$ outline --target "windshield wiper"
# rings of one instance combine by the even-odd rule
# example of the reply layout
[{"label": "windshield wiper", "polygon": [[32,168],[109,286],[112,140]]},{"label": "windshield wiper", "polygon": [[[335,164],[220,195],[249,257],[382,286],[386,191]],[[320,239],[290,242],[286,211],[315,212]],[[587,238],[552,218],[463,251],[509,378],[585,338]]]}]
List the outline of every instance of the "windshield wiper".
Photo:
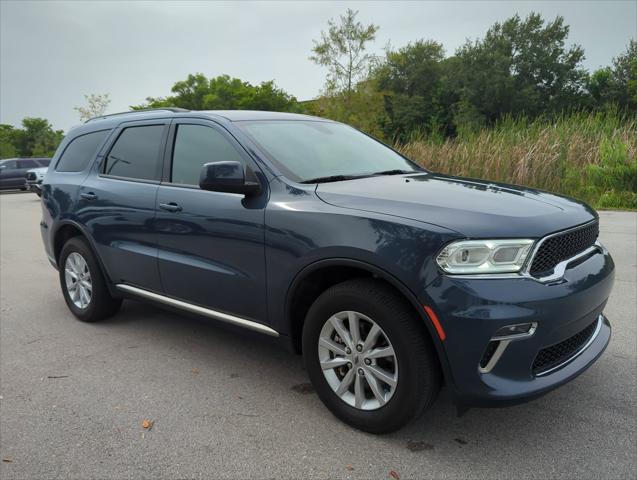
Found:
[{"label": "windshield wiper", "polygon": [[417,171],[416,170],[406,171],[408,170],[395,169],[391,169],[393,170],[388,170],[379,172],[375,172],[371,175],[395,175],[404,174],[417,173]]},{"label": "windshield wiper", "polygon": [[299,183],[305,184],[322,183],[335,182],[355,179],[362,178],[362,176],[344,175],[334,175],[330,176],[319,177],[303,181]]},{"label": "windshield wiper", "polygon": [[407,170],[393,169],[389,170],[367,174],[359,175],[335,175],[315,178],[299,182],[305,184],[320,183],[324,183],[341,181],[364,178],[375,176],[388,175],[395,175],[404,174],[417,173],[417,170],[409,171]]}]

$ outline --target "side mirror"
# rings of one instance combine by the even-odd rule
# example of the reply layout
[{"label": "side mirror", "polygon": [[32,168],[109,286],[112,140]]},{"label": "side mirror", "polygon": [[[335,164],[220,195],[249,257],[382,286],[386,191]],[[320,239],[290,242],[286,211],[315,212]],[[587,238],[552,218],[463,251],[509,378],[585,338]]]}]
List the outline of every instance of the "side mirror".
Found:
[{"label": "side mirror", "polygon": [[201,167],[199,185],[202,190],[242,194],[247,196],[260,194],[261,190],[261,185],[252,170],[248,166],[244,171],[244,167],[240,162],[232,161],[223,161],[219,162],[207,163]]}]

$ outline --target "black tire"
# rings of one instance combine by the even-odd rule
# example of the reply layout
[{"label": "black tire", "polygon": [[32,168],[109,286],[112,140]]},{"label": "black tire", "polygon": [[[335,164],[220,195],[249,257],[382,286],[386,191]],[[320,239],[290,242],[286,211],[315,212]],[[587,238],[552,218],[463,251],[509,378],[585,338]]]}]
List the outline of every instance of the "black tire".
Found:
[{"label": "black tire", "polygon": [[[112,297],[107,287],[105,279],[100,267],[91,249],[83,237],[73,237],[66,242],[62,249],[59,262],[59,275],[60,283],[64,298],[71,312],[80,320],[86,322],[95,322],[114,315],[119,309],[123,299]],[[69,255],[74,252],[79,253],[86,262],[90,275],[92,286],[91,298],[88,304],[85,308],[80,308],[73,303],[66,286],[65,273],[66,261]]]},{"label": "black tire", "polygon": [[[302,343],[304,360],[310,379],[322,401],[336,417],[355,428],[372,433],[388,433],[400,428],[423,413],[436,399],[441,384],[441,369],[432,344],[425,327],[410,305],[392,289],[381,282],[369,279],[355,279],[333,286],[320,295],[308,311],[304,325]],[[361,313],[374,320],[387,336],[394,348],[398,365],[398,382],[394,394],[385,405],[375,410],[361,410],[349,405],[336,394],[325,378],[319,362],[318,343],[321,330],[328,319],[336,313],[351,310]]]}]

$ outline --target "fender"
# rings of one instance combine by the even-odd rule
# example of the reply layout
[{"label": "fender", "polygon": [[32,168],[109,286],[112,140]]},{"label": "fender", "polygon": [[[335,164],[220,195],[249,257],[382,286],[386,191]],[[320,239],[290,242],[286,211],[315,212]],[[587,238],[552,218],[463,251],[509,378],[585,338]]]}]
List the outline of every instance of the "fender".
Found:
[{"label": "fender", "polygon": [[367,271],[377,277],[386,281],[398,290],[410,303],[417,312],[419,316],[425,325],[434,346],[443,371],[444,377],[447,383],[451,383],[452,378],[445,349],[440,339],[433,323],[418,300],[417,296],[401,281],[393,275],[386,271],[372,264],[358,260],[346,258],[330,258],[316,261],[306,266],[296,274],[287,291],[285,303],[285,323],[288,327],[288,332],[292,331],[291,325],[292,319],[290,316],[292,298],[299,284],[309,275],[315,271],[322,268],[335,266],[348,267],[352,267]]}]

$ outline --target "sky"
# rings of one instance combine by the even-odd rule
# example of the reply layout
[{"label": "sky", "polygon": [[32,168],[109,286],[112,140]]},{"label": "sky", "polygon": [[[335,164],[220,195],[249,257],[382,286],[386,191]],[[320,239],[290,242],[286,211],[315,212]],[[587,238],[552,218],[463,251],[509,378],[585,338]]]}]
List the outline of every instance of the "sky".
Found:
[{"label": "sky", "polygon": [[19,125],[23,117],[45,117],[58,129],[66,130],[80,121],[73,107],[84,105],[84,94],[110,93],[111,101],[108,112],[126,111],[149,96],[167,96],[173,84],[191,73],[201,72],[208,76],[227,74],[255,84],[270,80],[300,100],[311,99],[320,93],[327,71],[308,60],[314,39],[318,39],[330,18],[336,18],[348,8],[359,11],[358,19],[364,24],[373,23],[380,27],[376,41],[370,49],[380,54],[389,41],[395,49],[418,39],[432,39],[442,43],[450,56],[467,39],[481,38],[492,24],[517,14],[524,16],[533,11],[541,13],[546,20],[561,14],[571,28],[568,42],[582,45],[587,55],[583,65],[590,70],[609,65],[613,57],[624,51],[630,38],[637,38],[637,0],[615,1],[524,1],[296,2],[240,1],[234,2],[106,1],[26,1],[0,0],[0,123]]}]

